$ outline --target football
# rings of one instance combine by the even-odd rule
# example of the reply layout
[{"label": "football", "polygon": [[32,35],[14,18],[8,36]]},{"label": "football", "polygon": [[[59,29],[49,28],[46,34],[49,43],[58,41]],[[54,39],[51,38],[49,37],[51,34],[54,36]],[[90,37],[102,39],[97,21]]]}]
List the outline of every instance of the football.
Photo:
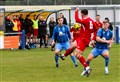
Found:
[{"label": "football", "polygon": [[80,25],[82,24],[77,23],[73,24],[72,28],[77,29],[78,29],[82,26]]}]

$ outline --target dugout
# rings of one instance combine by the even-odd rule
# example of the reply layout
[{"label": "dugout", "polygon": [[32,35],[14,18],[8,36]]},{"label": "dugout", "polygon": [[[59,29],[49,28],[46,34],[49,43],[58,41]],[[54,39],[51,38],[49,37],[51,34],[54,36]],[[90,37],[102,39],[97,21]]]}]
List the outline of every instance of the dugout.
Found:
[{"label": "dugout", "polygon": [[[24,10],[16,14],[24,13],[25,14],[29,14],[30,12],[34,12],[34,13],[31,14],[31,19],[33,14],[37,14],[37,15],[41,13],[42,16],[43,14],[44,19],[48,19],[46,20],[48,24],[48,22],[50,17],[52,17],[56,18],[58,13],[58,12],[53,13],[55,9],[56,12],[57,10],[60,12],[62,12],[65,16],[68,22],[69,26],[71,26],[74,22],[75,24],[74,14],[74,10],[77,5],[60,5],[58,6],[21,6],[23,7],[19,6],[8,6],[10,7],[4,6],[4,8],[5,8],[7,12],[18,10]],[[116,41],[116,28],[117,26],[120,30],[120,12],[119,9],[120,11],[120,5],[78,5],[80,7],[80,11],[82,9],[88,9],[89,13],[89,16],[94,19],[95,19],[95,18],[97,14],[101,15],[101,21],[103,21],[105,17],[108,17],[109,18],[111,23],[113,24],[114,30],[113,29],[115,39]],[[43,11],[39,12],[35,12],[36,11],[40,10],[43,9]],[[120,35],[120,31],[119,32],[118,34]],[[59,11],[59,10],[61,10],[63,11]]]}]

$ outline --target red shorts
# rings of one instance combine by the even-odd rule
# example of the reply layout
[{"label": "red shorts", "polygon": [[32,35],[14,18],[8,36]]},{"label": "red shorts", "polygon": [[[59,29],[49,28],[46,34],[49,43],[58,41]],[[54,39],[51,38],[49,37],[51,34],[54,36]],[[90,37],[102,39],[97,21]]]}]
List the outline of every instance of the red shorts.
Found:
[{"label": "red shorts", "polygon": [[89,45],[89,41],[87,41],[83,38],[78,38],[76,39],[77,45],[77,49],[82,50],[80,51],[84,51],[87,46]]},{"label": "red shorts", "polygon": [[25,34],[29,37],[31,36],[31,33],[29,33]]},{"label": "red shorts", "polygon": [[38,29],[34,29],[34,36],[38,36]]}]

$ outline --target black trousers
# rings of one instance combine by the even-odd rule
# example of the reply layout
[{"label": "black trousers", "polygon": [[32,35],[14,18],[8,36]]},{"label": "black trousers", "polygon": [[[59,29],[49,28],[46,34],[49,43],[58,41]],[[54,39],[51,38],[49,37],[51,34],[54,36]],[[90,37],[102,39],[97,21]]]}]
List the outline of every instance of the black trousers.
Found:
[{"label": "black trousers", "polygon": [[38,36],[40,37],[40,46],[41,48],[44,43],[46,47],[47,46],[46,37],[46,35],[42,35]]}]

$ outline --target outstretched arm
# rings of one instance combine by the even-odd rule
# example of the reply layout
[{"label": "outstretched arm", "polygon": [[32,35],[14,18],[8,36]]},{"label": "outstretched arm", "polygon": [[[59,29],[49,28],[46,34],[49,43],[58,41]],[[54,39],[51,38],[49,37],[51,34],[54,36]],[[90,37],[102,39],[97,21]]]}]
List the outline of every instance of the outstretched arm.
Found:
[{"label": "outstretched arm", "polygon": [[83,20],[79,18],[79,7],[76,7],[75,14],[75,21],[78,23],[84,23],[81,21]]}]

